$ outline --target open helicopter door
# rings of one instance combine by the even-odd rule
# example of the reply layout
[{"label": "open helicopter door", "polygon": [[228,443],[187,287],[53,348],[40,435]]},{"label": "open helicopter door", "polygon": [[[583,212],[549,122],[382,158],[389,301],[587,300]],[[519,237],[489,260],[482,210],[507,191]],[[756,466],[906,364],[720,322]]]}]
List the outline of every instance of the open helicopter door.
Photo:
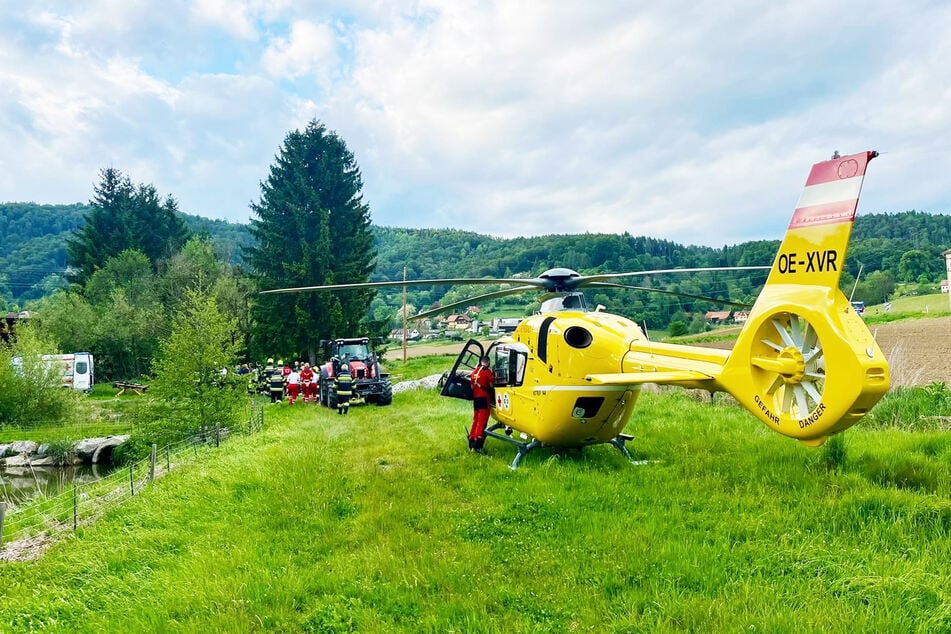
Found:
[{"label": "open helicopter door", "polygon": [[473,401],[473,394],[468,375],[478,366],[480,360],[484,354],[484,349],[481,343],[471,338],[467,343],[458,357],[443,386],[439,395]]}]

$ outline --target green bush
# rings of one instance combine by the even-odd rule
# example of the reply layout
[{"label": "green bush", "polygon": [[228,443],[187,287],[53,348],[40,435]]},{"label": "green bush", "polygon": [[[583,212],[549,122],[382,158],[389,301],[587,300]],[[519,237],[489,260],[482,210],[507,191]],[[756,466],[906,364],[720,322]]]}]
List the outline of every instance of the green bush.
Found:
[{"label": "green bush", "polygon": [[676,337],[688,334],[688,328],[687,324],[683,321],[679,320],[675,320],[670,323],[668,329],[668,334],[672,337]]},{"label": "green bush", "polygon": [[62,377],[59,368],[43,361],[42,355],[57,353],[55,345],[34,325],[18,325],[16,341],[11,345],[0,345],[0,427],[27,429],[43,426],[57,427],[88,419],[88,409],[81,394],[62,387]]},{"label": "green bush", "polygon": [[53,459],[56,465],[65,465],[70,463],[75,454],[74,449],[74,442],[70,440],[62,439],[50,441],[46,445],[45,455]]},{"label": "green bush", "polygon": [[117,446],[113,451],[112,458],[113,464],[120,466],[129,464],[145,458],[149,456],[151,452],[151,443],[147,442],[141,435],[133,435],[129,440]]}]

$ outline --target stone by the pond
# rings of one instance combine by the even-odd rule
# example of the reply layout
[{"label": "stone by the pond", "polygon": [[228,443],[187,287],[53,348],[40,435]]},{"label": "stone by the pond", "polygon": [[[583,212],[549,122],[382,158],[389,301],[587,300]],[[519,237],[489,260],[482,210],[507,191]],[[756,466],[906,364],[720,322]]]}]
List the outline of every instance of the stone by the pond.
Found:
[{"label": "stone by the pond", "polygon": [[55,458],[48,456],[42,457],[35,457],[29,460],[29,464],[36,467],[43,466],[58,466]]},{"label": "stone by the pond", "polygon": [[28,466],[30,463],[30,459],[28,455],[22,454],[18,454],[10,456],[5,459],[4,464],[7,467]]},{"label": "stone by the pond", "polygon": [[49,455],[52,445],[48,443],[40,445],[33,441],[16,441],[0,445],[0,467],[45,466],[68,464],[97,464],[111,461],[113,449],[129,440],[129,435],[114,436],[85,439],[77,442],[73,447],[70,455],[65,457],[61,460]]},{"label": "stone by the pond", "polygon": [[35,453],[38,447],[37,443],[33,441],[16,441],[10,444],[10,453],[18,455],[29,454]]}]

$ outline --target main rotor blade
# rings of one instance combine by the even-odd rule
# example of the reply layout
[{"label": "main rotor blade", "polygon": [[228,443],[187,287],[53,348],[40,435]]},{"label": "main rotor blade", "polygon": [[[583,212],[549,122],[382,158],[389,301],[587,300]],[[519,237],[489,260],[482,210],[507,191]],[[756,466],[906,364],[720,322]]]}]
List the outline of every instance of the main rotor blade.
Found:
[{"label": "main rotor blade", "polygon": [[418,313],[409,319],[421,319],[463,305],[471,305],[481,301],[496,298],[528,291],[537,291],[539,287],[531,285],[524,286],[507,289],[472,297],[466,298],[437,308]]},{"label": "main rotor blade", "polygon": [[582,276],[571,281],[574,288],[590,285],[595,282],[616,278],[638,276],[663,274],[674,273],[686,273],[728,271],[759,270],[768,270],[772,268],[771,266],[732,266],[728,267],[710,267],[688,268],[660,269],[634,272],[618,273],[612,273]]},{"label": "main rotor blade", "polygon": [[586,285],[587,287],[614,288],[645,291],[704,301],[744,308],[751,308],[753,304],[742,303],[698,295],[656,288],[648,287],[627,285],[604,282],[592,282]]},{"label": "main rotor blade", "polygon": [[539,287],[544,287],[544,281],[532,279],[499,279],[477,278],[446,278],[442,279],[391,281],[323,285],[285,288],[260,291],[260,294],[268,294],[302,292],[309,291],[338,290],[365,288],[400,287],[405,286],[425,286],[467,284],[471,285],[484,284],[531,284],[532,288]]}]

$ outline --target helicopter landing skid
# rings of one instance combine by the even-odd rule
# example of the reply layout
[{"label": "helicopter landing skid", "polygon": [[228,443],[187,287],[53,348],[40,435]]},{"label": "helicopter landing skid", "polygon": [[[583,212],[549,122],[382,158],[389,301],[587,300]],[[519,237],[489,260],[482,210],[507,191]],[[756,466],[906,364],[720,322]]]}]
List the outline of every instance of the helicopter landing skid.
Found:
[{"label": "helicopter landing skid", "polygon": [[632,465],[643,465],[649,462],[645,460],[635,460],[626,447],[626,442],[633,440],[633,436],[626,434],[618,434],[616,437],[605,442],[616,447]]},{"label": "helicopter landing skid", "polygon": [[529,442],[523,442],[511,437],[512,430],[507,428],[504,434],[496,433],[497,429],[505,429],[504,425],[497,423],[485,430],[485,435],[506,442],[515,446],[518,453],[509,467],[513,471],[517,469],[519,463],[524,456],[533,450],[541,446],[541,442],[533,439]]},{"label": "helicopter landing skid", "polygon": [[[542,443],[535,438],[529,442],[523,442],[511,437],[512,430],[506,427],[502,423],[497,423],[485,430],[485,435],[513,445],[517,448],[517,454],[509,467],[512,471],[516,470],[522,458],[533,450],[542,446]],[[615,446],[631,464],[636,465],[646,464],[648,461],[636,461],[630,453],[626,446],[626,442],[633,440],[633,436],[625,434],[620,434],[612,439],[605,442]],[[500,429],[505,429],[504,435],[496,432]]]}]

